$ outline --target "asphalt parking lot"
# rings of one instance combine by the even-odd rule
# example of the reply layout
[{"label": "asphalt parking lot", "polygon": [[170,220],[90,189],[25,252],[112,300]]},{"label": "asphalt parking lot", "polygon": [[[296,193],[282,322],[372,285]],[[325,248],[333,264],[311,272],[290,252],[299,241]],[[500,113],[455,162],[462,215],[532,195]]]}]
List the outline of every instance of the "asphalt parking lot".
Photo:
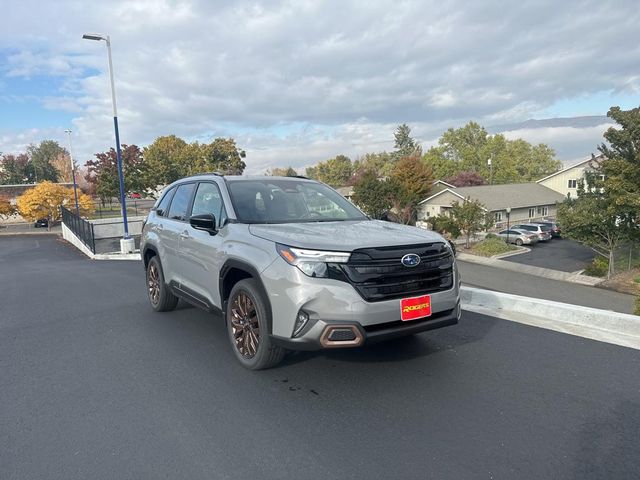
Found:
[{"label": "asphalt parking lot", "polygon": [[541,242],[532,247],[530,252],[503,258],[505,260],[517,263],[567,272],[573,272],[582,270],[595,258],[595,253],[590,249],[572,240],[555,238],[546,242]]},{"label": "asphalt parking lot", "polygon": [[459,325],[363,349],[289,355],[281,367],[259,372],[247,371],[237,364],[226,341],[222,319],[184,305],[174,312],[156,315],[147,305],[142,268],[138,262],[88,260],[56,237],[0,237],[0,478],[4,479],[166,479],[264,478],[443,479],[640,478],[640,352],[467,312]]}]

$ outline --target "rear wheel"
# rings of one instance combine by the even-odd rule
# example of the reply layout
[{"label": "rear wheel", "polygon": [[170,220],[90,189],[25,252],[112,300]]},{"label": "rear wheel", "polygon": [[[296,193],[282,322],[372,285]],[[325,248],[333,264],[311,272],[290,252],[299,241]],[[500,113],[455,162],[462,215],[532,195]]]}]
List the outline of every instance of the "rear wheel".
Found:
[{"label": "rear wheel", "polygon": [[150,303],[152,308],[158,312],[170,311],[174,309],[178,303],[178,299],[169,289],[165,282],[164,276],[161,263],[156,255],[148,261],[146,278],[147,282],[147,290]]},{"label": "rear wheel", "polygon": [[251,279],[245,279],[235,284],[231,292],[227,303],[226,318],[228,336],[236,357],[244,367],[254,370],[269,368],[275,365],[281,361],[285,353],[284,349],[272,344],[268,331],[269,320],[271,313],[264,297],[255,280]]}]

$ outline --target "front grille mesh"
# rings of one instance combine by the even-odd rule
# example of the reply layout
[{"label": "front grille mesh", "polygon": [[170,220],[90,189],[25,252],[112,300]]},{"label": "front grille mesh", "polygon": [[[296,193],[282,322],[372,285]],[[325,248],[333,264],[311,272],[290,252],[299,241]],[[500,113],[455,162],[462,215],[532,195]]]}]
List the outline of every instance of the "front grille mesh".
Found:
[{"label": "front grille mesh", "polygon": [[[403,298],[447,290],[453,286],[453,257],[449,248],[442,241],[433,243],[407,246],[359,249],[353,252],[348,263],[338,265],[346,281],[352,284],[361,296],[367,301],[372,302]],[[413,252],[421,257],[421,263],[414,267],[406,267],[401,262],[402,256]]]}]

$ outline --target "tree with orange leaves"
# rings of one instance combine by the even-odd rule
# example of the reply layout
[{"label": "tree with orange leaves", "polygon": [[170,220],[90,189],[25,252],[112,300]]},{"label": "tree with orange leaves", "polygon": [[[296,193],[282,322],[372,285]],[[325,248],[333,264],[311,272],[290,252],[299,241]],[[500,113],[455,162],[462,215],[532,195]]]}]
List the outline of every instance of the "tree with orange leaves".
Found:
[{"label": "tree with orange leaves", "polygon": [[[46,181],[40,183],[35,187],[28,190],[22,195],[16,199],[19,213],[26,219],[34,221],[41,219],[48,219],[49,230],[54,222],[59,220],[61,216],[61,206],[74,210],[75,204],[73,188],[67,188],[61,185]],[[92,199],[84,193],[78,192],[78,202],[80,215],[85,216],[93,212],[94,206]]]}]

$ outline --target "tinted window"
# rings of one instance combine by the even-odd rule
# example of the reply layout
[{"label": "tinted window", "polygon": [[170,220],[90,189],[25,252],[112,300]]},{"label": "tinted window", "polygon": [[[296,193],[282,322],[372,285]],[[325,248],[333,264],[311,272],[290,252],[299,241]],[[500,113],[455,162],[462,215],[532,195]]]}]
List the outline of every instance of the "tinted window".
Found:
[{"label": "tinted window", "polygon": [[223,226],[227,217],[225,208],[218,186],[212,183],[200,183],[196,192],[193,204],[191,215],[213,214],[216,220],[218,226]]},{"label": "tinted window", "polygon": [[193,190],[194,190],[195,184],[187,184],[178,186],[170,206],[169,211],[168,218],[182,221],[186,221],[187,211]]},{"label": "tinted window", "polygon": [[357,220],[363,220],[367,218],[351,203],[332,189],[320,183],[298,180],[229,180],[228,184],[235,212],[240,222],[253,223],[290,223]]},{"label": "tinted window", "polygon": [[156,208],[156,214],[160,216],[165,216],[167,212],[167,208],[175,191],[175,187],[167,191],[158,204]]}]

